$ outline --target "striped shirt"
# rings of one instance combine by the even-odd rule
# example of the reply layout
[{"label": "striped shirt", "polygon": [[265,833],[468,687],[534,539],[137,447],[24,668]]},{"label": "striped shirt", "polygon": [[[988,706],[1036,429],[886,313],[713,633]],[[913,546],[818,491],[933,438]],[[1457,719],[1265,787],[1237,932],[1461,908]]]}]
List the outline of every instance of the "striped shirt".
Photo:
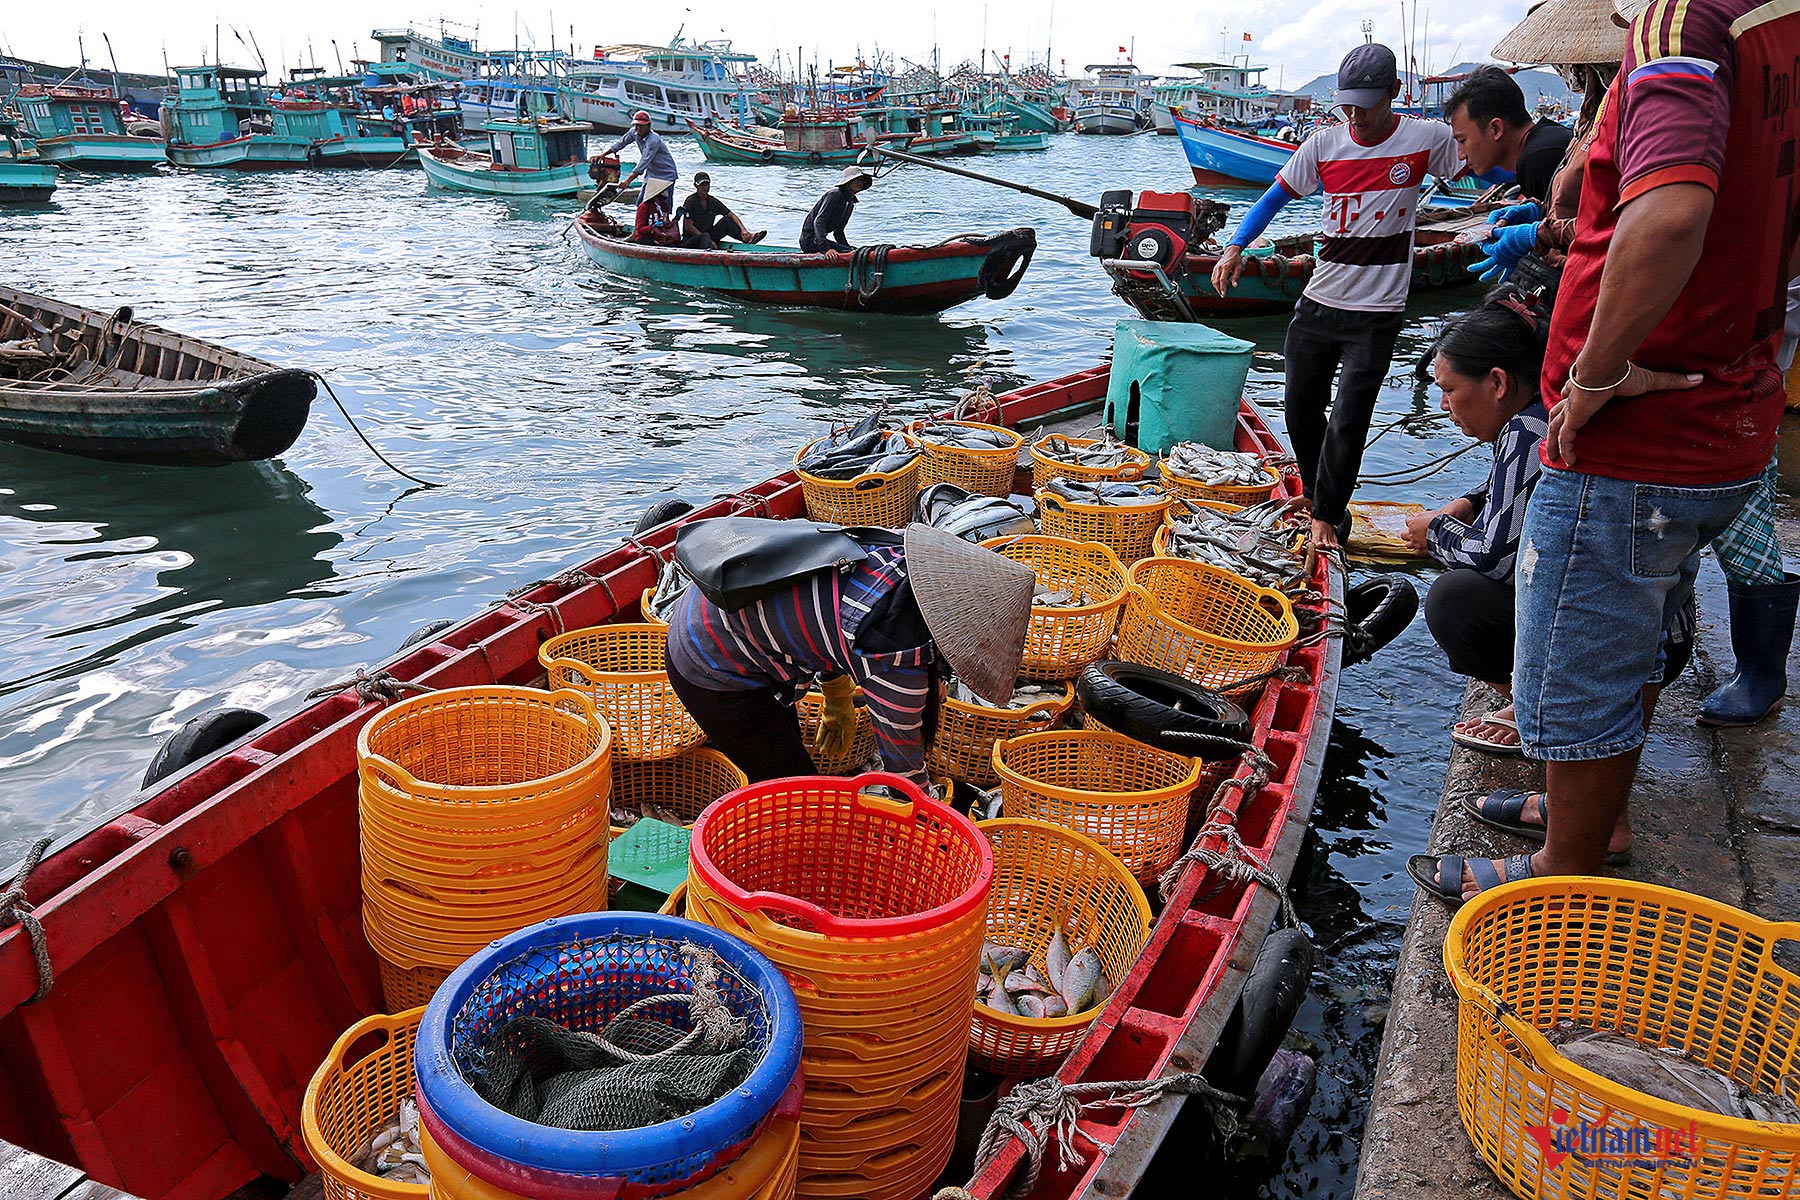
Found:
[{"label": "striped shirt", "polygon": [[798,583],[735,612],[723,611],[690,586],[670,617],[669,666],[694,684],[722,692],[770,688],[783,703],[791,704],[814,679],[849,675],[865,693],[884,768],[927,786],[923,725],[936,649],[929,645],[877,655],[857,648],[858,635],[871,611],[907,578],[901,547],[865,544],[869,559],[843,572],[829,568],[803,577]]},{"label": "striped shirt", "polygon": [[1346,311],[1397,312],[1404,309],[1410,285],[1416,212],[1427,173],[1449,178],[1461,169],[1460,158],[1448,124],[1399,115],[1394,131],[1375,145],[1358,144],[1345,124],[1315,130],[1281,169],[1276,180],[1296,199],[1324,190],[1324,225],[1315,270],[1303,294],[1317,303]]},{"label": "striped shirt", "polygon": [[1494,460],[1487,482],[1466,497],[1476,506],[1476,515],[1468,524],[1446,514],[1436,515],[1427,527],[1427,544],[1430,555],[1448,568],[1470,568],[1500,583],[1512,579],[1528,500],[1542,470],[1538,449],[1547,432],[1547,411],[1542,401],[1536,401],[1504,424],[1494,446]]}]

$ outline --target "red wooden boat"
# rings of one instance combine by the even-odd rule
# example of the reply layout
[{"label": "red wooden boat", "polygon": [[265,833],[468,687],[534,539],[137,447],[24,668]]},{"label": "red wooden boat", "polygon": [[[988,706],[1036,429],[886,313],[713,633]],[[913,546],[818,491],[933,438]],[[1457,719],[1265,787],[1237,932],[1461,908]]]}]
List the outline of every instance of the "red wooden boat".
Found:
[{"label": "red wooden boat", "polygon": [[[348,687],[162,781],[113,817],[53,848],[24,890],[42,929],[54,980],[42,996],[32,940],[20,926],[0,931],[0,1138],[79,1167],[95,1180],[155,1200],[221,1200],[245,1185],[297,1180],[309,1170],[298,1119],[305,1084],[342,1029],[379,1008],[377,967],[360,925],[356,735],[378,706]],[[1146,952],[1060,1074],[1064,1082],[1143,1079],[1202,1066],[1237,998],[1278,902],[1265,888],[1221,881],[1194,865],[1161,915]],[[437,687],[537,681],[539,644],[553,634],[631,614],[676,534],[678,521],[640,535],[583,565],[583,575],[546,582],[407,649],[383,667],[396,678]],[[1290,876],[1318,783],[1335,697],[1340,641],[1329,638],[1288,655],[1304,679],[1270,681],[1254,708],[1257,741],[1275,763],[1270,781],[1224,802],[1246,847],[1283,879]],[[1084,1134],[1117,1148],[1079,1171],[1044,1170],[1033,1197],[1128,1195],[1181,1103],[1172,1098],[1141,1109],[1092,1111],[1081,1120]],[[1004,420],[1033,426],[1091,410],[1105,394],[1108,370],[1104,366],[1002,396]],[[682,520],[738,513],[797,516],[804,508],[797,478],[789,472],[703,506]],[[1022,1159],[1015,1143],[974,1183],[983,1200],[1004,1194]],[[1281,446],[1248,404],[1239,417],[1240,448],[1275,451]],[[1320,558],[1314,588],[1342,600],[1341,583]]]}]

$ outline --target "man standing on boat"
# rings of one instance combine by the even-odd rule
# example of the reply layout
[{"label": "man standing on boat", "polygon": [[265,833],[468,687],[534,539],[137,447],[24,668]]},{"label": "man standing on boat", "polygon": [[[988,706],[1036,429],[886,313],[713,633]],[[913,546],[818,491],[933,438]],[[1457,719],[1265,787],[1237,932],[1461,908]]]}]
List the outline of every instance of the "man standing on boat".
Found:
[{"label": "man standing on boat", "polygon": [[673,196],[678,177],[676,164],[665,142],[652,128],[649,112],[641,110],[633,114],[632,128],[602,153],[608,156],[632,144],[638,152],[638,163],[619,185],[623,190],[641,175],[645,180],[636,214],[634,239],[651,240],[660,231],[672,231]]},{"label": "man standing on boat", "polygon": [[825,193],[808,214],[801,233],[800,249],[803,253],[850,252],[855,249],[846,239],[847,223],[854,211],[858,196],[872,186],[873,176],[863,167],[853,165],[843,168],[840,183]]},{"label": "man standing on boat", "polygon": [[[1323,189],[1325,225],[1314,273],[1297,305],[1285,341],[1287,427],[1312,511],[1314,540],[1320,548],[1336,548],[1348,534],[1348,503],[1355,487],[1371,417],[1401,327],[1411,279],[1414,231],[1422,186],[1428,174],[1449,178],[1461,168],[1449,126],[1395,114],[1391,106],[1401,87],[1394,52],[1379,43],[1353,48],[1339,67],[1336,106],[1344,112],[1344,124],[1319,128],[1302,143],[1232,236],[1211,277],[1222,297],[1242,275],[1244,248],[1261,235],[1284,204]],[[1330,390],[1341,365],[1335,404]]]}]

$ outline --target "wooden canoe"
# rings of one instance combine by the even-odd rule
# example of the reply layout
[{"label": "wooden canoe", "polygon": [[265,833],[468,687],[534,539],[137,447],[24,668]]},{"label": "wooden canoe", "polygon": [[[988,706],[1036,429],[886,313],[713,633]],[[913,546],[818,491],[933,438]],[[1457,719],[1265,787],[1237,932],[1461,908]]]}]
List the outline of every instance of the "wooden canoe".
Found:
[{"label": "wooden canoe", "polygon": [[[155,1200],[223,1200],[237,1189],[299,1179],[309,1168],[298,1115],[307,1080],[341,1031],[379,1008],[378,966],[360,925],[356,738],[379,707],[348,688],[275,721],[139,794],[115,815],[54,846],[23,889],[41,928],[55,979],[41,998],[31,939],[20,927],[0,930],[0,1138],[85,1170],[94,1180]],[[1065,1084],[1148,1078],[1202,1066],[1231,1013],[1279,903],[1268,889],[1214,875],[1196,863],[1184,872],[1137,966],[1117,985],[1097,1022],[1058,1075]],[[581,564],[583,573],[542,582],[408,648],[381,666],[395,678],[434,687],[542,682],[538,645],[560,631],[636,617],[638,601],[685,522],[733,513],[793,517],[804,512],[799,480],[790,472],[720,498]],[[1341,641],[1326,638],[1288,653],[1294,677],[1271,680],[1253,702],[1254,740],[1274,762],[1268,782],[1225,791],[1214,815],[1233,822],[1249,852],[1284,880],[1291,877],[1320,777],[1335,700]],[[1041,1200],[1127,1196],[1182,1104],[1172,1096],[1138,1109],[1092,1111],[1081,1118],[1083,1168],[1045,1171],[1030,1195]],[[1091,413],[1107,393],[1105,366],[1001,396],[1001,421],[1029,427]],[[1023,1163],[1015,1142],[972,1185],[981,1200],[1002,1197]],[[1247,403],[1239,413],[1239,448],[1278,453],[1281,443]],[[1336,570],[1320,555],[1312,586],[1338,605],[1344,593]]]},{"label": "wooden canoe", "polygon": [[271,458],[291,447],[303,428],[316,392],[315,378],[307,371],[288,369],[197,339],[136,321],[129,307],[105,313],[0,285],[0,440],[99,459],[148,464],[202,466]]},{"label": "wooden canoe", "polygon": [[585,251],[599,266],[614,274],[695,290],[704,290],[760,303],[867,312],[924,314],[938,312],[979,297],[1003,299],[1012,294],[1030,262],[1036,246],[1036,232],[1028,226],[994,235],[964,235],[930,246],[869,247],[853,252],[803,253],[791,247],[733,244],[727,249],[707,251],[629,242],[629,231],[601,213],[582,212],[573,221]]}]

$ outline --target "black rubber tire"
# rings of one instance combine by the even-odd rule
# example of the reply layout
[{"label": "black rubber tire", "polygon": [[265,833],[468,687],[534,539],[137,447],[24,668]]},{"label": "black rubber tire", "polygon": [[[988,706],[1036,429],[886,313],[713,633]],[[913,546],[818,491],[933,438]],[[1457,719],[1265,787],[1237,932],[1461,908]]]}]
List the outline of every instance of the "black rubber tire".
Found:
[{"label": "black rubber tire", "polygon": [[396,651],[403,651],[427,641],[439,633],[458,624],[457,618],[446,618],[432,621],[409,634],[400,644]]},{"label": "black rubber tire", "polygon": [[821,152],[815,151],[809,153],[807,162],[811,165],[820,165],[824,162]]},{"label": "black rubber tire", "polygon": [[1259,1079],[1280,1046],[1308,992],[1315,955],[1311,942],[1301,929],[1280,928],[1271,932],[1258,953],[1237,1003],[1221,1034],[1203,1072],[1209,1081],[1221,1089],[1241,1096],[1253,1096]]},{"label": "black rubber tire", "polygon": [[760,153],[761,162],[768,163],[773,162],[776,156],[774,150],[769,148],[764,148]]},{"label": "black rubber tire", "polygon": [[1110,661],[1090,665],[1076,682],[1083,710],[1104,726],[1146,744],[1190,756],[1219,757],[1238,752],[1250,731],[1250,719],[1243,709],[1225,697],[1168,672],[1135,664]]},{"label": "black rubber tire", "polygon": [[665,497],[654,502],[646,509],[633,527],[633,535],[639,535],[694,511],[694,505],[678,497]]},{"label": "black rubber tire", "polygon": [[1347,667],[1366,662],[1403,632],[1417,615],[1420,597],[1412,580],[1404,574],[1387,573],[1353,586],[1346,596],[1345,631],[1343,665]]},{"label": "black rubber tire", "polygon": [[254,710],[232,707],[222,707],[207,711],[191,719],[167,738],[150,762],[140,786],[148,788],[170,775],[238,740],[248,733],[268,722],[268,716]]}]

